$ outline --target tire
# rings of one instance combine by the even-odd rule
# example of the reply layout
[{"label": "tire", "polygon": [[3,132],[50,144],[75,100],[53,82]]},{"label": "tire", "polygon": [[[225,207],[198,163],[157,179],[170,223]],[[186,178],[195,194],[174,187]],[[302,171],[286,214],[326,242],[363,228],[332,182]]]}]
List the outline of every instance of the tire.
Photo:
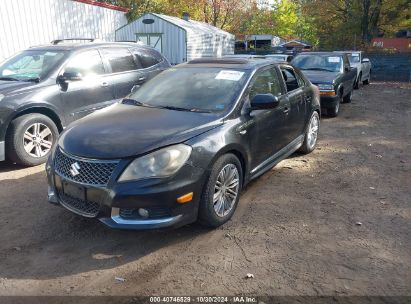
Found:
[{"label": "tire", "polygon": [[363,81],[363,85],[369,85],[370,84],[371,72],[370,70],[369,75],[369,77],[365,80]]},{"label": "tire", "polygon": [[[47,159],[58,137],[59,132],[54,122],[47,116],[35,113],[21,116],[12,121],[9,126],[6,138],[6,154],[8,159],[18,164],[26,166],[34,166],[44,163]],[[36,134],[41,136],[35,136]]]},{"label": "tire", "polygon": [[[233,215],[237,206],[240,196],[243,178],[242,166],[238,158],[232,154],[225,154],[218,159],[214,164],[203,191],[200,203],[199,214],[199,223],[205,226],[215,228],[227,222]],[[220,196],[217,195],[218,180],[220,185],[224,185],[224,189],[232,189],[236,193],[234,197],[227,192],[220,192]],[[227,184],[225,184],[223,180],[224,176],[223,171],[227,173],[234,172],[233,178],[231,182],[226,180]],[[237,180],[236,187],[231,186],[226,188],[226,185],[234,185],[233,180]],[[231,201],[230,207],[226,203]],[[218,209],[221,213],[218,215]],[[218,201],[215,203],[215,198]]]},{"label": "tire", "polygon": [[312,152],[315,148],[317,143],[319,127],[320,127],[320,118],[318,112],[314,111],[307,125],[303,143],[299,150],[301,152],[305,154],[308,154]]},{"label": "tire", "polygon": [[337,104],[332,108],[327,108],[327,115],[330,117],[337,117],[339,113],[340,104],[341,102],[341,98],[339,98]]},{"label": "tire", "polygon": [[362,73],[360,73],[354,85],[354,89],[358,90],[360,87],[360,85],[362,77]]},{"label": "tire", "polygon": [[346,103],[351,103],[352,100],[353,90],[351,90],[350,93],[343,97],[343,102]]}]

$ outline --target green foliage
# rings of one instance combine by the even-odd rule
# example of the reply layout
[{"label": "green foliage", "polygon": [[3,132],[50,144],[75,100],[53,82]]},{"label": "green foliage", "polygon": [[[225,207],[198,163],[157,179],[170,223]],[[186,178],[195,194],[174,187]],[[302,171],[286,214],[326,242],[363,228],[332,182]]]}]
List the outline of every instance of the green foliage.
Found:
[{"label": "green foliage", "polygon": [[371,38],[383,33],[387,36],[391,36],[400,29],[411,28],[411,1],[407,0],[277,0],[271,1],[272,5],[257,6],[257,0],[98,0],[100,1],[129,8],[128,16],[129,22],[148,12],[154,12],[177,16],[181,16],[183,12],[188,12],[193,19],[203,21],[224,29],[233,33],[238,37],[253,34],[269,34],[288,39],[297,39],[307,41],[324,49],[350,48],[363,46],[370,42]]}]

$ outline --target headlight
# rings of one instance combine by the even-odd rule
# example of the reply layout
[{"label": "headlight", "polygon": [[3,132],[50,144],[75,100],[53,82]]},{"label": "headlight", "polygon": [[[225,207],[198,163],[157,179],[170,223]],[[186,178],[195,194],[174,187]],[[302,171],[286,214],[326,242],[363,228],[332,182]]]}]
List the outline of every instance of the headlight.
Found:
[{"label": "headlight", "polygon": [[119,178],[119,182],[149,178],[158,178],[170,176],[174,174],[183,166],[190,156],[192,149],[191,147],[183,144],[179,144],[173,146],[167,147],[136,159],[129,165]]},{"label": "headlight", "polygon": [[4,100],[5,95],[1,94],[0,95],[0,102],[3,98]]},{"label": "headlight", "polygon": [[319,84],[318,86],[321,92],[322,91],[334,91],[334,86],[331,84]]}]

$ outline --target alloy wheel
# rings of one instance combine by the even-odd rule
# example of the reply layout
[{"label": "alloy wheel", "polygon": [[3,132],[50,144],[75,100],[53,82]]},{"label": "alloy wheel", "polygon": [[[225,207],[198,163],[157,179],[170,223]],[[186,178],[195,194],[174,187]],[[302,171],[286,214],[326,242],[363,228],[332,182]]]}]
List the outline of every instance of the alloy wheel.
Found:
[{"label": "alloy wheel", "polygon": [[228,164],[224,166],[218,175],[215,185],[213,198],[214,210],[219,217],[225,217],[233,208],[235,204],[237,197],[239,193],[240,185],[240,176],[237,167],[233,164]]},{"label": "alloy wheel", "polygon": [[43,157],[49,153],[53,145],[53,136],[52,132],[49,127],[42,123],[34,123],[28,127],[24,133],[23,144],[25,150],[31,157],[39,158]]},{"label": "alloy wheel", "polygon": [[308,127],[307,141],[310,148],[311,150],[315,145],[317,140],[319,127],[319,119],[317,115],[313,115],[310,122],[309,129]]}]

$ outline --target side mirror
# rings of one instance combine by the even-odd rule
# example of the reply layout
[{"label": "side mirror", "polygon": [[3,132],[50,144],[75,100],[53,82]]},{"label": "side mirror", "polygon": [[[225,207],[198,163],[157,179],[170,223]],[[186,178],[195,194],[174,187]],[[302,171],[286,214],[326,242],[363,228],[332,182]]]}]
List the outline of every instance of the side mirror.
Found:
[{"label": "side mirror", "polygon": [[57,80],[61,83],[65,83],[73,81],[79,81],[83,79],[82,74],[78,72],[64,72],[62,75],[58,76]]},{"label": "side mirror", "polygon": [[278,97],[273,95],[274,94],[256,94],[251,101],[251,109],[254,110],[258,110],[271,109],[276,108],[279,104],[280,102]]},{"label": "side mirror", "polygon": [[131,93],[136,93],[134,92],[138,91],[141,86],[142,85],[134,85],[131,90]]},{"label": "side mirror", "polygon": [[367,58],[363,58],[362,61],[362,63],[366,63],[371,61]]},{"label": "side mirror", "polygon": [[351,67],[347,65],[347,66],[344,67],[344,71],[347,72],[351,70]]}]

